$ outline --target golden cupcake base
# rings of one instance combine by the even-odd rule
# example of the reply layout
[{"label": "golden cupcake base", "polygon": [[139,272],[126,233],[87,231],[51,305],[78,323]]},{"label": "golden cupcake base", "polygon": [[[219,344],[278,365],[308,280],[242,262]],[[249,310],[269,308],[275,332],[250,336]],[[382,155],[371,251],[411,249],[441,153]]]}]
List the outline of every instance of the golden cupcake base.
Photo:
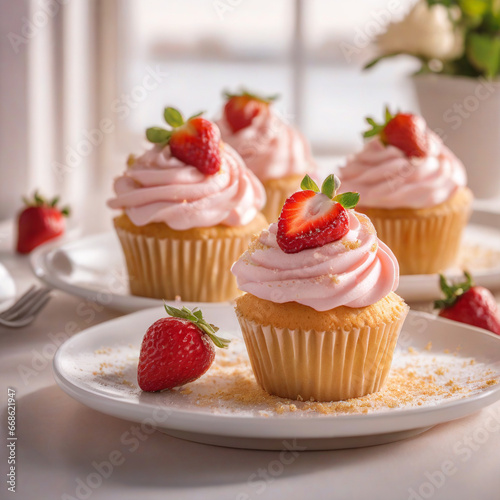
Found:
[{"label": "golden cupcake base", "polygon": [[161,223],[154,223],[143,226],[135,226],[126,215],[122,215],[114,219],[114,225],[124,252],[129,278],[130,292],[135,295],[168,300],[179,298],[184,301],[197,302],[219,302],[231,300],[241,294],[237,287],[235,277],[229,272],[232,265],[246,249],[254,234],[267,227],[267,220],[260,213],[249,225],[238,227],[215,226],[208,228],[195,228],[184,231],[176,231]]},{"label": "golden cupcake base", "polygon": [[318,312],[309,307],[294,303],[278,304],[247,294],[237,299],[236,311],[255,377],[260,386],[270,394],[297,400],[336,401],[359,397],[381,390],[389,372],[398,336],[409,309],[402,299],[392,292],[374,305],[363,308],[340,307],[324,312]]},{"label": "golden cupcake base", "polygon": [[356,210],[367,215],[376,229],[378,237],[393,251],[400,265],[400,274],[404,275],[419,274],[431,274],[441,272],[454,265],[456,261],[460,247],[463,230],[470,216],[473,196],[471,191],[467,188],[460,188],[450,199],[443,203],[433,207],[422,209],[383,209],[358,206]]}]

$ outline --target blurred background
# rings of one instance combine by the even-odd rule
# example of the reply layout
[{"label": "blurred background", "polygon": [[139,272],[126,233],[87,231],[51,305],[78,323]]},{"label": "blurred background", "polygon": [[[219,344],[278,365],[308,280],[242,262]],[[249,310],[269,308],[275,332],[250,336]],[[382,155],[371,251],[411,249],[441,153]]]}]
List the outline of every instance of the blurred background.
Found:
[{"label": "blurred background", "polygon": [[111,195],[112,179],[123,170],[128,154],[143,149],[145,128],[161,123],[164,105],[174,105],[187,114],[205,110],[209,118],[220,115],[223,90],[244,87],[266,94],[281,94],[277,106],[284,117],[296,124],[311,141],[314,154],[327,162],[360,148],[365,115],[381,117],[384,104],[389,102],[402,109],[414,110],[417,105],[407,78],[419,65],[408,57],[386,62],[365,73],[361,67],[375,55],[371,41],[389,22],[401,19],[414,2],[406,0],[187,0],[0,0],[1,62],[0,81],[0,220],[12,216],[21,206],[21,197],[38,188],[47,195],[59,194],[73,206],[77,220],[85,213],[98,230],[107,223],[105,200]]}]

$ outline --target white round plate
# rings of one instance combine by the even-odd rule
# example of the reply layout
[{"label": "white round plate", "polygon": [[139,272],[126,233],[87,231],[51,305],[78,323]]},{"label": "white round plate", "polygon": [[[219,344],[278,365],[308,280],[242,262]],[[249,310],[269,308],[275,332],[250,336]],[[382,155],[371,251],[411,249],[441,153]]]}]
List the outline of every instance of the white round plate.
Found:
[{"label": "white round plate", "polygon": [[[467,258],[467,262],[462,266],[472,273],[476,284],[483,286],[492,290],[500,288],[500,230],[495,228],[481,225],[469,224],[464,231],[462,252]],[[400,277],[400,285],[396,292],[407,301],[422,301],[442,298],[442,293],[439,284],[438,274],[429,274],[427,275],[404,275]],[[463,271],[457,267],[444,273],[449,278],[463,280]]]},{"label": "white round plate", "polygon": [[[49,286],[126,313],[142,310],[150,307],[162,305],[164,301],[132,295],[129,291],[127,272],[121,246],[115,233],[110,232],[87,237],[62,244],[47,244],[31,253],[30,262],[33,271],[38,278]],[[203,303],[203,308],[212,307],[213,303],[207,304]]]},{"label": "white round plate", "polygon": [[[223,446],[260,449],[281,449],[291,442],[307,449],[333,449],[374,445],[399,440],[421,433],[435,425],[468,415],[500,399],[500,384],[481,387],[460,399],[437,399],[422,406],[413,406],[396,409],[385,409],[366,414],[342,415],[325,415],[303,411],[289,412],[285,414],[263,414],[259,408],[231,406],[230,413],[218,403],[198,405],[198,396],[184,396],[184,392],[168,391],[157,393],[144,393],[137,387],[136,370],[140,342],[148,326],[166,313],[159,307],[134,313],[93,327],[71,338],[60,347],[54,358],[54,371],[57,382],[64,391],[78,401],[103,413],[144,424],[154,422],[155,426],[167,434],[194,441]],[[436,369],[435,356],[445,356],[462,366],[469,365],[470,358],[474,358],[476,367],[491,371],[491,378],[500,375],[500,338],[485,331],[423,313],[411,311],[406,321],[394,362],[419,350],[429,359],[431,371]],[[218,305],[206,311],[206,319],[220,325],[220,334],[226,337],[241,337],[234,312],[230,306]],[[111,350],[118,358],[118,362],[102,362]],[[117,366],[115,378],[104,370],[113,363]],[[473,368],[467,367],[464,377],[469,378]],[[447,355],[442,354],[446,349],[457,350]],[[243,346],[242,340],[235,340],[234,344]]]},{"label": "white round plate", "polygon": [[[50,286],[104,305],[123,312],[131,312],[162,304],[159,300],[131,295],[128,288],[124,259],[117,236],[113,233],[106,233],[84,238],[73,242],[48,244],[33,252],[30,260],[32,268],[37,277]],[[437,275],[401,276],[397,293],[408,301],[433,300],[441,297]],[[482,248],[500,252],[500,230],[484,226],[471,225],[466,228],[464,241],[480,244]],[[469,266],[477,284],[493,289],[500,288],[500,259],[492,268],[475,270],[473,266]],[[451,278],[462,277],[460,270],[451,270],[446,274]]]},{"label": "white round plate", "polygon": [[16,289],[14,281],[11,275],[4,265],[0,264],[0,309],[3,309],[5,304],[9,301],[14,298],[16,293]]}]

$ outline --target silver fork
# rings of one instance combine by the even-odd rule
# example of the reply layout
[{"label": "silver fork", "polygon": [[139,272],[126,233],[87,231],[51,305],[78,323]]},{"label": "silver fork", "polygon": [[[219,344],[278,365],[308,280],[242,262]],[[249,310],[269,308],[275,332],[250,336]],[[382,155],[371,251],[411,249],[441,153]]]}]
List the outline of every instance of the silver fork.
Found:
[{"label": "silver fork", "polygon": [[46,287],[38,288],[34,285],[33,285],[8,309],[0,313],[0,325],[13,328],[17,328],[25,326],[33,322],[37,315],[45,306],[52,297],[50,294],[51,289]]}]

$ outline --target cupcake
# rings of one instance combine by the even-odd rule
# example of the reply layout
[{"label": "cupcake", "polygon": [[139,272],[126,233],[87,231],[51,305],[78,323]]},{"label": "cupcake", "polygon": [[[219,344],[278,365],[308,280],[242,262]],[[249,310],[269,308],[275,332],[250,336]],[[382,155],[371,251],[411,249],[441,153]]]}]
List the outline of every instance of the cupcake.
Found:
[{"label": "cupcake", "polygon": [[364,134],[369,140],[360,152],[349,158],[339,174],[345,189],[354,189],[360,193],[361,199],[358,211],[368,215],[375,227],[379,236],[393,251],[399,262],[401,274],[427,274],[441,272],[455,264],[460,245],[462,233],[470,215],[472,199],[472,192],[466,187],[467,179],[464,167],[460,161],[427,126],[421,116],[399,113],[394,116],[387,111],[384,125],[378,125],[371,119],[366,119],[373,128]]},{"label": "cupcake", "polygon": [[272,107],[272,102],[276,97],[264,98],[245,92],[238,94],[226,94],[227,101],[224,107],[222,118],[217,122],[220,128],[223,140],[230,145],[241,155],[247,166],[262,182],[266,191],[267,200],[263,213],[269,221],[276,221],[286,198],[299,188],[300,182],[306,173],[314,174],[317,167],[312,157],[308,143],[298,130],[284,122],[276,113]]},{"label": "cupcake", "polygon": [[240,156],[229,146],[220,141],[220,133],[216,125],[198,116],[190,118],[185,122],[180,113],[172,108],[165,108],[165,118],[172,130],[155,127],[147,130],[147,139],[154,143],[153,147],[137,158],[129,157],[127,170],[114,183],[115,197],[108,202],[109,207],[123,211],[113,222],[124,251],[131,294],[169,300],[179,297],[184,301],[209,302],[230,300],[239,294],[235,280],[230,271],[231,264],[245,251],[252,236],[268,224],[260,210],[265,202],[265,192],[260,182],[245,166]]},{"label": "cupcake", "polygon": [[394,291],[398,285],[399,270],[397,260],[389,248],[377,238],[376,232],[368,217],[353,210],[358,197],[355,193],[334,194],[338,184],[330,175],[323,185],[321,194],[309,179],[303,186],[306,190],[297,192],[286,201],[278,222],[272,224],[258,236],[232,268],[240,289],[247,293],[236,300],[236,311],[257,383],[270,394],[297,400],[336,401],[359,397],[380,390],[389,372],[398,336],[409,308]]}]

